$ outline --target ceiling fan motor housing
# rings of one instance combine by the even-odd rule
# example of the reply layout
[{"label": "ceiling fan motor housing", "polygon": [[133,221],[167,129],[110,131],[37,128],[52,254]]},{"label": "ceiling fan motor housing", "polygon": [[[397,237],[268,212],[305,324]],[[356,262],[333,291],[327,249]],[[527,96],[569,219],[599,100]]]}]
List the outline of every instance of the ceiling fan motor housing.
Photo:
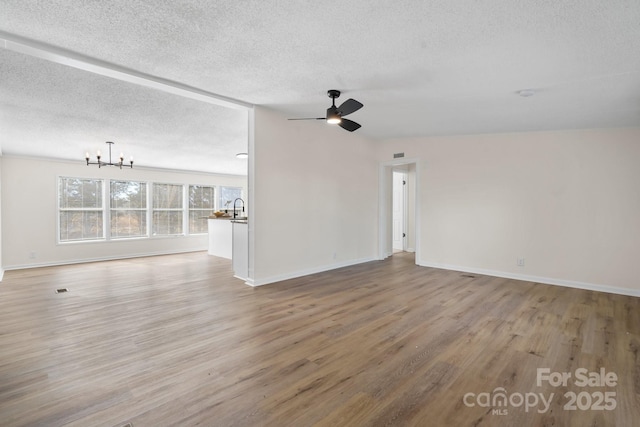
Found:
[{"label": "ceiling fan motor housing", "polygon": [[327,93],[330,98],[334,99],[340,96],[341,92],[338,90],[328,90],[328,93]]}]

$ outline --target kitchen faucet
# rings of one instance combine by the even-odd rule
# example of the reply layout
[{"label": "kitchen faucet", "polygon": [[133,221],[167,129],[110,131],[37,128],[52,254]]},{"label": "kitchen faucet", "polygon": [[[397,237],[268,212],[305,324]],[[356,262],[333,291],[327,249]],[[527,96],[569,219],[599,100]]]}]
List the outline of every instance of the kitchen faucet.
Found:
[{"label": "kitchen faucet", "polygon": [[240,198],[236,198],[234,201],[233,208],[233,216],[234,220],[237,216],[236,207],[236,203],[239,199],[242,203],[242,212],[244,212],[245,211],[244,200]]}]

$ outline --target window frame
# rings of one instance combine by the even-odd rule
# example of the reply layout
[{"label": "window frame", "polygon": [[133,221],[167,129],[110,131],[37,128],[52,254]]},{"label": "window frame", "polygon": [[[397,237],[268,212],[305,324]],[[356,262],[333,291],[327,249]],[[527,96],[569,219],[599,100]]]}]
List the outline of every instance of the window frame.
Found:
[{"label": "window frame", "polygon": [[[106,189],[106,179],[75,176],[59,175],[56,178],[56,242],[59,244],[75,244],[80,243],[103,242],[108,240],[108,231],[105,214],[107,210],[106,203],[106,198],[107,194]],[[61,179],[71,179],[101,182],[101,208],[97,209],[69,208],[61,208]],[[62,231],[61,226],[62,212],[69,212],[72,211],[102,211],[102,236],[88,239],[73,239],[65,240],[61,238]]]},{"label": "window frame", "polygon": [[[110,178],[105,180],[108,182],[108,192],[109,206],[106,220],[108,229],[106,241],[117,241],[137,239],[144,239],[150,237],[150,226],[151,222],[149,205],[150,207],[150,200],[149,181],[142,180],[122,179],[112,179]],[[112,196],[111,185],[115,182],[132,182],[146,185],[145,208],[112,208],[111,205]],[[114,237],[112,234],[112,211],[118,211],[116,210],[131,211],[144,211],[145,213],[144,217],[146,222],[145,227],[146,227],[145,234],[130,236],[118,236]]]}]

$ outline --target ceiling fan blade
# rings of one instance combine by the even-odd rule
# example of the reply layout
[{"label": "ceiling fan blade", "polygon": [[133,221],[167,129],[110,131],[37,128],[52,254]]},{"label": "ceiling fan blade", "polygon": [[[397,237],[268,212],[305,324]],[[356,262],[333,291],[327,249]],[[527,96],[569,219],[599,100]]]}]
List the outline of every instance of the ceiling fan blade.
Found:
[{"label": "ceiling fan blade", "polygon": [[344,129],[348,131],[352,132],[360,128],[362,126],[361,125],[353,121],[346,119],[342,118],[342,120],[338,125]]},{"label": "ceiling fan blade", "polygon": [[341,116],[345,116],[354,112],[358,110],[363,107],[363,104],[353,99],[348,99],[338,107],[338,111],[340,112]]},{"label": "ceiling fan blade", "polygon": [[326,118],[322,117],[320,118],[290,118],[287,120],[326,120]]}]

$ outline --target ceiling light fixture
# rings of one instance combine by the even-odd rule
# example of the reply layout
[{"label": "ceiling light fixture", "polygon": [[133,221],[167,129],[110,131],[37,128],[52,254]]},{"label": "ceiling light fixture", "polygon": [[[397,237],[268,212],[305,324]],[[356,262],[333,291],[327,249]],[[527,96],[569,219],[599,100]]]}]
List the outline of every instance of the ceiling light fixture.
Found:
[{"label": "ceiling light fixture", "polygon": [[327,124],[337,124],[341,123],[342,120],[338,112],[338,111],[337,107],[333,106],[327,109],[326,119]]},{"label": "ceiling light fixture", "polygon": [[332,99],[332,103],[331,107],[327,108],[325,117],[307,118],[292,118],[288,120],[324,120],[329,124],[337,124],[342,128],[350,132],[360,129],[361,125],[343,117],[353,113],[363,107],[363,104],[353,99],[349,99],[343,103],[338,108],[335,104],[335,99],[339,97],[341,93],[339,90],[332,89],[327,92],[328,96]]},{"label": "ceiling light fixture", "polygon": [[241,153],[237,153],[236,156],[239,159],[244,159],[248,158],[248,153],[242,152]]},{"label": "ceiling light fixture", "polygon": [[98,150],[96,155],[97,161],[93,162],[90,161],[90,157],[89,152],[86,152],[85,158],[88,165],[98,165],[100,169],[103,166],[117,166],[121,169],[123,166],[133,168],[133,157],[130,157],[130,165],[123,164],[124,160],[124,156],[123,153],[120,153],[119,162],[115,163],[112,162],[112,156],[111,149],[114,142],[108,141],[105,143],[109,144],[109,161],[105,162],[101,160],[101,152]]}]

